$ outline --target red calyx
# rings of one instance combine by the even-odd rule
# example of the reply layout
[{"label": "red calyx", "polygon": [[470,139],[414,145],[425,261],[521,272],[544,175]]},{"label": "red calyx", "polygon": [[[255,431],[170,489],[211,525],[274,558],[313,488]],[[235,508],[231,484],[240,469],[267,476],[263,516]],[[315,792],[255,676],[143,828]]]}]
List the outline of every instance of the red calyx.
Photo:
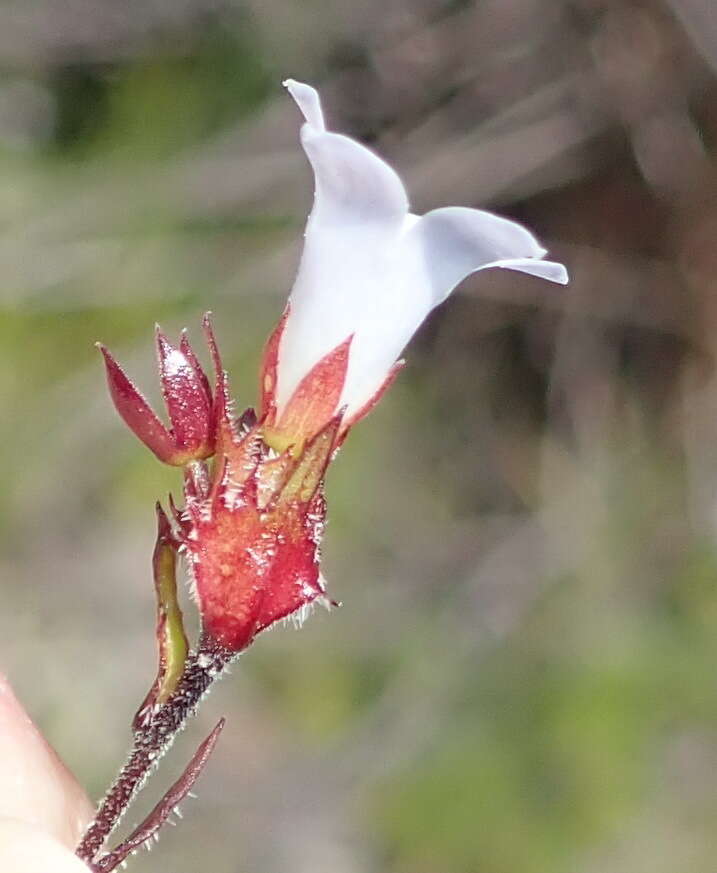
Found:
[{"label": "red calyx", "polygon": [[319,547],[325,516],[322,486],[325,471],[335,449],[342,415],[333,417],[294,457],[288,451],[276,458],[263,439],[264,422],[244,416],[249,430],[237,426],[229,414],[227,378],[210,335],[217,372],[216,405],[217,453],[210,482],[198,486],[193,473],[185,474],[185,492],[188,520],[180,531],[194,583],[204,631],[224,647],[237,652],[247,647],[257,634],[279,620],[294,615],[324,594],[319,571]]},{"label": "red calyx", "polygon": [[[276,418],[274,395],[279,340],[285,317],[267,347],[262,418],[248,410],[237,420],[233,415],[228,382],[208,315],[203,324],[215,371],[213,390],[184,334],[176,349],[158,329],[156,336],[161,385],[172,427],[163,424],[108,351],[102,347],[112,399],[123,420],[163,462],[185,466],[183,511],[170,502],[172,523],[161,511],[158,545],[162,557],[173,560],[176,552],[184,553],[193,580],[204,633],[225,648],[236,652],[248,647],[258,633],[284,618],[302,616],[305,608],[315,601],[327,603],[319,570],[319,552],[326,511],[322,487],[326,469],[345,432],[344,409],[336,411],[345,379],[351,337],[323,358],[300,383],[277,424],[291,432],[291,440],[279,455],[267,436]],[[159,701],[164,684],[172,682],[183,636],[172,593],[173,565],[168,559],[161,567],[154,560],[160,611],[160,672],[148,702]],[[213,463],[203,463],[213,453]]]}]

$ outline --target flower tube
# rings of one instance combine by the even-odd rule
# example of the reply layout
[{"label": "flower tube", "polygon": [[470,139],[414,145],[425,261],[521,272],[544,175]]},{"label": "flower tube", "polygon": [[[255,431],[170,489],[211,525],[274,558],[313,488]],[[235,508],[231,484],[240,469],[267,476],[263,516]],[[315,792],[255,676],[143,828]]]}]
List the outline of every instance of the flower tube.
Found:
[{"label": "flower tube", "polygon": [[395,171],[369,149],[345,135],[327,131],[318,93],[312,87],[290,79],[284,83],[305,118],[300,139],[315,176],[314,204],[306,226],[304,251],[285,317],[269,343],[262,374],[263,413],[268,417],[266,433],[270,442],[280,448],[307,439],[341,409],[343,433],[370,410],[396,374],[397,358],[427,315],[469,274],[492,267],[522,271],[563,285],[569,280],[564,265],[544,260],[546,252],[531,233],[518,223],[484,211],[462,207],[442,207],[419,217],[411,213],[404,186]]}]

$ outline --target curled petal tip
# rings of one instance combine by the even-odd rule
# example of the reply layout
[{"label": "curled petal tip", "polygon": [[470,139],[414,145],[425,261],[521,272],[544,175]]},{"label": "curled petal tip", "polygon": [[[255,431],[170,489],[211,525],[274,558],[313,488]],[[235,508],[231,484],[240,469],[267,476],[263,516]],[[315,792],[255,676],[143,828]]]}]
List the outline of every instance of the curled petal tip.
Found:
[{"label": "curled petal tip", "polygon": [[559,284],[566,285],[570,282],[570,277],[568,271],[563,264],[557,264],[556,276],[554,280]]},{"label": "curled petal tip", "polygon": [[307,124],[311,127],[319,131],[325,131],[325,124],[319,96],[318,92],[313,87],[290,78],[283,81],[283,83],[298,106],[304,117]]},{"label": "curled petal tip", "polygon": [[569,276],[567,270],[563,264],[536,258],[515,258],[496,262],[485,266],[490,267],[496,267],[519,271],[557,284],[566,285],[569,281]]},{"label": "curled petal tip", "polygon": [[542,272],[535,273],[540,277],[558,284],[566,285],[570,282],[570,277],[567,268],[561,263],[548,260],[544,260],[549,253],[549,250],[541,246],[539,249],[539,254],[536,255],[536,259],[542,262]]}]

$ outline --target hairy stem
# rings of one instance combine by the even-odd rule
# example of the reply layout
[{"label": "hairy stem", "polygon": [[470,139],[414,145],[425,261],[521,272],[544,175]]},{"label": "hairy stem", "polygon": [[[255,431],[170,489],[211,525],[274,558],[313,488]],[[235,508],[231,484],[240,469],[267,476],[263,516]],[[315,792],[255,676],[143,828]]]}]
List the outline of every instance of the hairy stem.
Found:
[{"label": "hairy stem", "polygon": [[131,854],[153,837],[156,837],[159,830],[172,814],[178,812],[177,806],[190,792],[211,754],[225,722],[223,717],[199,747],[180,777],[170,788],[141,824],[128,836],[126,840],[112,851],[100,857],[91,868],[94,873],[111,873]]},{"label": "hairy stem", "polygon": [[196,650],[189,655],[183,674],[172,696],[155,710],[141,727],[135,730],[133,744],[125,764],[99,806],[76,851],[76,855],[87,863],[91,863],[141,788],[188,719],[195,713],[201,699],[235,655],[204,636]]}]

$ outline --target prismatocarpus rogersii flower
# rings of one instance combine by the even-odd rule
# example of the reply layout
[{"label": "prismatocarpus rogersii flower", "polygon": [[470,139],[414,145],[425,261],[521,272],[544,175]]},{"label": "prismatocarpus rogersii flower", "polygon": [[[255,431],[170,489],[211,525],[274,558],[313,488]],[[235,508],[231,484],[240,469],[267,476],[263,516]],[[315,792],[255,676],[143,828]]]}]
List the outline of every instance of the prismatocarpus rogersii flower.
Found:
[{"label": "prismatocarpus rogersii flower", "polygon": [[[168,818],[167,795],[129,841],[98,858],[102,843],[165,748],[222,669],[261,632],[282,619],[303,616],[313,603],[330,605],[320,568],[319,552],[326,514],[324,479],[328,465],[354,425],[373,408],[401,369],[400,353],[423,320],[468,274],[491,267],[515,270],[564,284],[568,276],[563,265],[544,260],[546,250],[519,224],[484,211],[460,207],[439,208],[420,217],[410,213],[405,189],[394,170],[359,142],[327,130],[317,91],[290,79],[285,84],[304,117],[300,140],[315,174],[315,194],[298,275],[284,313],[266,345],[260,370],[258,408],[236,416],[210,317],[203,324],[213,366],[213,380],[208,379],[184,332],[176,347],[157,328],[156,341],[161,385],[170,424],[165,426],[108,351],[102,346],[110,392],[118,413],[159,460],[184,469],[184,506],[157,507],[158,534],[153,563],[157,601],[158,675],[134,721],[135,743],[127,765],[103,802],[77,853],[95,870],[109,871]],[[182,554],[201,617],[201,637],[193,649],[188,643],[177,598],[176,565]],[[185,796],[222,729],[218,725],[170,792],[172,800]]]}]

